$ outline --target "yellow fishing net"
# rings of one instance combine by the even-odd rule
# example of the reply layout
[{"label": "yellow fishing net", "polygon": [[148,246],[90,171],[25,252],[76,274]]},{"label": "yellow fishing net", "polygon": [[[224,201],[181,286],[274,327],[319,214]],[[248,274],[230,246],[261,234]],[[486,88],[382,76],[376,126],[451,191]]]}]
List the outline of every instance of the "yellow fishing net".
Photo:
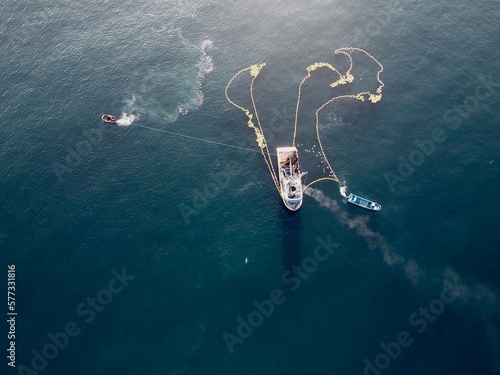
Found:
[{"label": "yellow fishing net", "polygon": [[[382,89],[384,85],[380,76],[383,71],[383,66],[377,59],[363,49],[350,47],[337,49],[334,54],[347,56],[349,65],[344,74],[328,62],[315,63],[307,67],[307,74],[299,84],[295,116],[292,145],[299,148],[304,145],[298,143],[298,136],[300,128],[304,128],[306,132],[310,132],[307,123],[301,123],[299,128],[300,111],[314,111],[315,122],[314,126],[316,138],[315,142],[318,146],[317,156],[321,160],[323,176],[316,178],[305,186],[305,190],[315,183],[325,180],[339,181],[337,176],[324,150],[324,142],[321,137],[320,130],[320,112],[335,101],[354,99],[363,102],[367,100],[374,104],[380,101],[382,97]],[[329,85],[336,90],[342,86],[352,85],[355,80],[353,73],[354,64],[353,53],[358,53],[369,58],[378,66],[376,75],[377,87],[375,92],[366,91],[335,95],[316,108],[301,109],[301,104],[303,92],[303,88],[308,80],[320,69],[332,72],[337,79]],[[254,85],[255,81],[266,64],[255,64],[236,73],[227,84],[225,91],[226,98],[233,105],[245,113],[248,119],[247,124],[255,133],[257,142],[278,192],[280,192],[279,182],[274,168],[270,150],[266,141],[262,125],[260,121],[254,94]],[[248,109],[234,102],[229,95],[230,88],[235,79],[248,71],[251,77],[250,94],[253,109]],[[308,165],[301,163],[303,169],[308,171]],[[311,147],[314,149],[316,145]]]}]

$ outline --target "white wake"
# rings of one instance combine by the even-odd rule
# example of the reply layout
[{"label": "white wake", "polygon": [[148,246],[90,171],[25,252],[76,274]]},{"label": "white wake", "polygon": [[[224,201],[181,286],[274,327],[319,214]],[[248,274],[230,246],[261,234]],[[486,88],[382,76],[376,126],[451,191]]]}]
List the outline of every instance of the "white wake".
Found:
[{"label": "white wake", "polygon": [[339,189],[340,193],[343,197],[347,197],[347,185],[345,183],[345,181],[339,184]]},{"label": "white wake", "polygon": [[128,114],[125,112],[124,111],[121,115],[121,116],[117,121],[117,125],[120,126],[130,126],[137,118],[138,117],[132,114]]}]

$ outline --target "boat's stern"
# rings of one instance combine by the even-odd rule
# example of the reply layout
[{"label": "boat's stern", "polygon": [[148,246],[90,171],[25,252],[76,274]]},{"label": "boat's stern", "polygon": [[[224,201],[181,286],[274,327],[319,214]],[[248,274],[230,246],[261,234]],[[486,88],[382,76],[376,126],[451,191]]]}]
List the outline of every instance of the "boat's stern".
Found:
[{"label": "boat's stern", "polygon": [[301,207],[302,203],[302,199],[299,200],[293,201],[287,200],[289,201],[285,201],[284,199],[285,206],[289,209],[293,211],[295,211],[299,209]]}]

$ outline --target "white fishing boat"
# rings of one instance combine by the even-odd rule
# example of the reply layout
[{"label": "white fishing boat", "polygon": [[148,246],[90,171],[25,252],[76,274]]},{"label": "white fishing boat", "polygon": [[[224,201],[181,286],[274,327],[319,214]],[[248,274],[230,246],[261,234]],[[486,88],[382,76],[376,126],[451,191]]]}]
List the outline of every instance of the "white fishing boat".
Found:
[{"label": "white fishing boat", "polygon": [[282,147],[277,149],[277,153],[279,174],[280,186],[280,192],[284,203],[287,208],[293,211],[298,210],[302,204],[303,194],[302,183],[301,179],[302,175],[300,169],[297,147]]}]

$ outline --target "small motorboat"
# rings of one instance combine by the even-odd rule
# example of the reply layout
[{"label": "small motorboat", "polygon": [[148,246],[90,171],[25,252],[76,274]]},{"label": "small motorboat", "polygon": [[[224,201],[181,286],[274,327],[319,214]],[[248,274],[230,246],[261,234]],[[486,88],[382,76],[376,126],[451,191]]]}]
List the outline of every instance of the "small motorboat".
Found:
[{"label": "small motorboat", "polygon": [[107,114],[103,114],[101,117],[102,121],[106,122],[107,123],[117,124],[117,120],[116,116],[109,115]]},{"label": "small motorboat", "polygon": [[347,198],[348,202],[366,209],[376,211],[380,211],[381,209],[381,205],[375,202],[373,202],[365,198],[355,195],[351,193]]}]

